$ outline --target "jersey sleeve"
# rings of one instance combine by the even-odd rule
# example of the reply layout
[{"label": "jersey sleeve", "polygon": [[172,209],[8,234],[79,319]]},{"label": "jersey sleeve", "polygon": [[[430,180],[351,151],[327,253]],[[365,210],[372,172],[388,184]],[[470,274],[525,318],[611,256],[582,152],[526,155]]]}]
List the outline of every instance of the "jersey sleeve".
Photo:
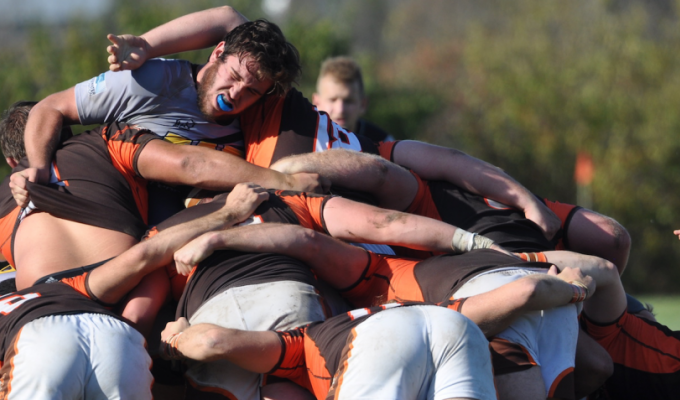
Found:
[{"label": "jersey sleeve", "polygon": [[323,217],[323,210],[327,201],[334,196],[319,195],[301,192],[278,191],[277,193],[280,197],[291,209],[295,214],[303,227],[328,234]]},{"label": "jersey sleeve", "polygon": [[133,177],[133,176],[142,177],[137,168],[137,163],[139,155],[144,147],[150,142],[154,140],[160,140],[161,138],[147,130],[142,130],[136,129],[127,125],[112,124],[102,129],[102,137],[107,143],[109,154],[113,163],[117,170],[127,178],[128,176]]},{"label": "jersey sleeve", "polygon": [[290,331],[277,332],[281,343],[281,355],[277,365],[267,374],[288,379],[308,389],[311,387],[307,372],[305,360],[305,336],[306,328],[298,328]]},{"label": "jersey sleeve", "polygon": [[105,72],[75,86],[75,93],[77,109],[81,124],[85,125],[110,123],[116,121],[127,121],[132,115],[141,113],[148,109],[154,98],[172,89],[170,82],[173,72],[171,63],[167,63],[161,59],[150,60],[138,69],[133,71]]}]

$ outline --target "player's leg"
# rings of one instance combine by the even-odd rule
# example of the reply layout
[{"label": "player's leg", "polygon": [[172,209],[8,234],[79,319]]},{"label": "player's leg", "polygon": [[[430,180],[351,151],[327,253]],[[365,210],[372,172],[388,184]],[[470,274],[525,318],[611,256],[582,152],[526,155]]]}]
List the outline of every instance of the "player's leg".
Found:
[{"label": "player's leg", "polygon": [[516,372],[504,374],[495,373],[495,381],[498,393],[499,400],[517,400],[546,399],[546,394],[545,387],[542,381],[541,370],[539,366],[535,366],[524,370]]},{"label": "player's leg", "polygon": [[122,312],[122,316],[128,319],[144,336],[148,338],[151,332],[154,321],[159,311],[167,299],[170,292],[170,281],[164,267],[151,273],[143,278],[139,284],[129,293],[127,302]]},{"label": "player's leg", "polygon": [[603,385],[613,372],[613,365],[611,356],[607,353],[605,349],[596,342],[582,330],[579,329],[574,372],[574,377],[576,398],[581,399],[594,392]]},{"label": "player's leg", "polygon": [[[210,323],[224,327],[248,330],[282,330],[289,329],[325,319],[321,298],[314,287],[308,284],[291,281],[279,281],[231,288],[213,297],[204,303],[190,319],[190,324]],[[187,398],[201,398],[203,392],[224,393],[240,400],[260,400],[261,375],[247,371],[225,361],[217,361],[206,363],[189,362],[186,376],[189,383],[187,390]]]},{"label": "player's leg", "polygon": [[580,268],[583,273],[592,277],[596,283],[596,291],[588,300],[584,302],[584,309],[591,319],[597,322],[609,323],[617,319],[627,307],[627,302],[626,295],[621,282],[618,270],[614,264],[606,260],[599,257],[586,255],[567,251],[551,251],[544,253],[548,261],[559,266],[568,266],[574,268]]},{"label": "player's leg", "polygon": [[146,343],[142,335],[136,330],[127,324],[119,320],[108,316],[95,314],[79,314],[80,327],[89,332],[89,356],[92,367],[92,373],[86,383],[85,394],[85,399],[109,399],[113,398],[142,400],[152,398],[151,389],[153,378],[150,371],[151,365],[151,360],[145,348]]},{"label": "player's leg", "polygon": [[631,244],[631,239],[626,229],[614,219],[587,209],[571,205],[546,200],[546,204],[562,221],[563,236],[562,241],[565,250],[569,250],[585,254],[594,255],[605,259],[615,264],[621,274],[627,265]]}]

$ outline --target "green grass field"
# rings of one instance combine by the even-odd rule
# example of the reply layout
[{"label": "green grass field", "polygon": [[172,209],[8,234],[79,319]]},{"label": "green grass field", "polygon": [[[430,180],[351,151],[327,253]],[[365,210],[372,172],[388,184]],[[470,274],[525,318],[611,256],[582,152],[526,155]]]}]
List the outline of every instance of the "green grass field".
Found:
[{"label": "green grass field", "polygon": [[661,323],[668,326],[671,330],[680,330],[680,296],[668,296],[646,295],[634,296],[644,303],[650,303],[653,307],[653,312],[656,316],[657,320]]}]

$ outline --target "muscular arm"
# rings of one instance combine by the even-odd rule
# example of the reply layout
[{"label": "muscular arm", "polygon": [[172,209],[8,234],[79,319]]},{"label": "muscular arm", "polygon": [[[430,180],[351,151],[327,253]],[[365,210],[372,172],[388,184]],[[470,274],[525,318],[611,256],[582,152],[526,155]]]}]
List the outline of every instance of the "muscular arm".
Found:
[{"label": "muscular arm", "polygon": [[418,183],[411,173],[403,168],[380,157],[355,151],[340,149],[332,149],[322,152],[311,153],[287,157],[273,164],[270,168],[286,173],[315,172],[330,180],[331,184],[349,189],[370,193],[377,199],[380,207],[401,211],[406,210],[416,196],[418,188]]},{"label": "muscular arm", "polygon": [[187,271],[218,249],[225,249],[252,252],[269,252],[283,254],[301,260],[313,269],[319,278],[339,289],[345,288],[355,283],[360,277],[368,262],[367,251],[332,238],[324,234],[295,225],[266,223],[245,226],[218,232],[209,232],[194,240],[175,253],[175,260],[178,267]]},{"label": "muscular arm", "polygon": [[49,176],[49,166],[59,141],[63,124],[76,124],[80,123],[77,110],[74,87],[64,91],[52,94],[35,105],[31,110],[25,128],[24,139],[26,151],[30,166],[38,169],[37,182],[45,182]]},{"label": "muscular arm", "polygon": [[[546,274],[533,274],[488,292],[470,297],[464,303],[461,313],[469,318],[479,326],[487,337],[495,335],[508,327],[518,317],[527,312],[563,306],[569,303],[573,295],[572,286],[560,277]],[[581,276],[579,279],[591,283],[591,279]]]},{"label": "muscular arm", "polygon": [[400,141],[393,149],[393,162],[412,170],[424,179],[447,181],[469,191],[500,202],[509,206],[523,210],[527,217],[539,225],[548,238],[552,238],[561,225],[559,219],[540,201],[527,189],[500,169],[492,165],[457,150],[433,145],[416,141]]},{"label": "muscular arm", "polygon": [[114,71],[125,69],[136,69],[149,59],[175,53],[200,49],[215,45],[223,39],[225,35],[236,27],[248,21],[244,16],[231,7],[223,6],[188,14],[175,19],[151,30],[138,37],[131,35],[107,35],[113,44],[106,49],[111,55],[109,57],[110,69]]},{"label": "muscular arm", "polygon": [[242,159],[231,154],[197,146],[186,146],[173,144],[160,140],[155,140],[148,143],[139,155],[137,166],[140,173],[144,178],[174,184],[181,184],[219,191],[231,190],[238,182],[253,182],[266,188],[315,192],[323,192],[325,189],[317,174],[298,174],[290,175],[251,164]]},{"label": "muscular arm", "polygon": [[173,253],[187,242],[208,231],[227,228],[246,219],[260,203],[268,198],[268,193],[261,188],[246,184],[242,184],[236,187],[230,194],[224,207],[217,211],[203,217],[163,230],[152,238],[139,243],[123,253],[91,272],[88,283],[91,293],[105,303],[116,303],[126,294],[140,282],[143,277],[154,270],[167,264],[172,261]]},{"label": "muscular arm", "polygon": [[421,250],[440,252],[453,252],[451,245],[452,239],[458,228],[452,225],[433,219],[403,212],[383,209],[339,197],[334,197],[327,201],[323,211],[324,220],[329,233],[335,238],[353,242],[395,245]]},{"label": "muscular arm", "polygon": [[[218,360],[226,360],[237,365],[242,368],[257,373],[265,373],[270,371],[277,365],[282,350],[281,343],[276,333],[272,331],[245,331],[226,328],[206,323],[189,326],[182,317],[179,321],[169,323],[162,334],[162,341],[167,342],[174,333],[183,332],[176,339],[176,347],[182,357],[203,362],[208,362]],[[188,326],[180,330],[178,324]]]}]

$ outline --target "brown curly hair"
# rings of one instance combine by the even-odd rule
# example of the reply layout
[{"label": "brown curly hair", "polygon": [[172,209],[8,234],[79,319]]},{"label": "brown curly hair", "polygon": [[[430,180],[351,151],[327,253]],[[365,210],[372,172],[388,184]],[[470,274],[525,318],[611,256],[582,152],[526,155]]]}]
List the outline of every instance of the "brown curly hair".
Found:
[{"label": "brown curly hair", "polygon": [[299,52],[292,44],[287,41],[279,27],[275,24],[263,19],[247,22],[237,27],[227,34],[224,39],[224,50],[220,57],[223,62],[228,55],[237,55],[241,61],[245,56],[252,57],[254,63],[249,63],[248,70],[259,79],[270,78],[274,81],[274,86],[269,93],[280,96],[284,95],[299,78],[301,71]]}]

